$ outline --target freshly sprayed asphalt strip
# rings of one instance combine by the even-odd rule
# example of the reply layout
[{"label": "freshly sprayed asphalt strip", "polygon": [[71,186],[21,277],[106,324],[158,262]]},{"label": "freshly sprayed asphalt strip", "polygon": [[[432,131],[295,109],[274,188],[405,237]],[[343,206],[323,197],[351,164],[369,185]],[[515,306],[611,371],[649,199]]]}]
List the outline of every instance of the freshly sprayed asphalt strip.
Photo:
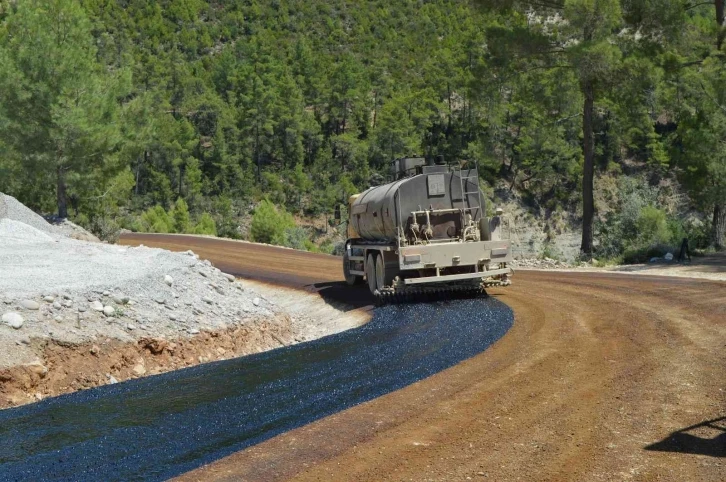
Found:
[{"label": "freshly sprayed asphalt strip", "polygon": [[164,374],[83,391],[0,412],[0,478],[5,480],[164,480],[306,424],[406,386],[452,366],[485,350],[511,328],[514,315],[505,304],[490,298],[388,306],[376,309],[370,322],[359,328],[306,343],[232,360],[212,363]]}]

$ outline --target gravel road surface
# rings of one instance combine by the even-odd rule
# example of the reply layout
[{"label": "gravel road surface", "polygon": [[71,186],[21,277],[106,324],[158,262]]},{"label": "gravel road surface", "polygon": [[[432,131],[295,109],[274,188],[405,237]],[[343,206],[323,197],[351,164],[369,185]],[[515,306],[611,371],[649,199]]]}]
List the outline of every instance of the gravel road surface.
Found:
[{"label": "gravel road surface", "polygon": [[[418,383],[289,432],[180,477],[184,480],[478,480],[726,480],[726,283],[678,278],[607,274],[518,271],[511,288],[491,290],[492,295],[515,310],[515,326],[486,352]],[[347,298],[351,304],[366,306],[366,292],[340,286],[340,259],[267,247],[236,249],[234,242],[178,236],[147,237],[137,235],[124,241],[194,251],[244,276],[316,290],[329,299]]]}]

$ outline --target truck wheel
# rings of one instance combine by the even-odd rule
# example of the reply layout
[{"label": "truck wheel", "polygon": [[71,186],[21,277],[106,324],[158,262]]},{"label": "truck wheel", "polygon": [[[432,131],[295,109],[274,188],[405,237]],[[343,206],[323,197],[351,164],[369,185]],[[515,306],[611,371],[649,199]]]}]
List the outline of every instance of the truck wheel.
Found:
[{"label": "truck wheel", "polygon": [[377,290],[376,271],[376,257],[374,253],[367,254],[365,269],[367,282],[371,293],[375,295]]},{"label": "truck wheel", "polygon": [[386,278],[386,271],[384,259],[382,252],[376,258],[375,266],[376,272],[376,288],[382,292],[384,287],[388,284]]},{"label": "truck wheel", "polygon": [[348,285],[356,285],[362,283],[363,277],[359,275],[355,275],[350,273],[350,262],[348,252],[346,249],[343,256],[343,268],[345,280]]}]

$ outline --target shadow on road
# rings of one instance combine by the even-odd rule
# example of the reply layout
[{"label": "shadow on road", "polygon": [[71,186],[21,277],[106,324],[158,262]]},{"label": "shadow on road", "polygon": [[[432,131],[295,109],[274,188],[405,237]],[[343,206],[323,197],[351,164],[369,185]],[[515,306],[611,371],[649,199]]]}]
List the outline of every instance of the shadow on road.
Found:
[{"label": "shadow on road", "polygon": [[[325,302],[342,311],[347,311],[357,309],[372,309],[376,304],[376,300],[369,290],[366,284],[351,286],[343,281],[316,283],[304,287],[309,291],[318,294]],[[477,299],[487,297],[488,295],[474,295],[464,292],[448,292],[444,290],[438,293],[430,293],[413,296],[408,296],[390,304],[432,303],[430,302],[470,299]]]},{"label": "shadow on road", "polygon": [[714,457],[726,457],[726,417],[721,417],[716,419],[710,420],[673,432],[666,438],[660,441],[645,447],[646,450],[654,451],[673,452],[711,456]]},{"label": "shadow on road", "polygon": [[365,284],[355,286],[351,286],[343,281],[333,281],[331,282],[324,282],[307,285],[305,289],[317,293],[327,303],[338,309],[345,311],[375,306],[375,299]]}]

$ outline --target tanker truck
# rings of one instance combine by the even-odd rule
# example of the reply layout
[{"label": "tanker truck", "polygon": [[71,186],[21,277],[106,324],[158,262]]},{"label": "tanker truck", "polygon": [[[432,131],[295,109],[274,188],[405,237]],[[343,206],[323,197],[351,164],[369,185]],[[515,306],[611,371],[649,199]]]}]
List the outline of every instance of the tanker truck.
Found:
[{"label": "tanker truck", "polygon": [[419,157],[409,157],[392,161],[392,182],[371,188],[362,193],[350,196],[348,206],[348,230],[343,257],[343,271],[346,282],[351,285],[367,282],[370,291],[381,302],[394,301],[412,294],[459,292],[483,292],[487,286],[505,286],[510,284],[512,253],[510,241],[502,238],[500,210],[491,219],[487,217],[484,197],[480,190],[478,167],[471,163],[448,165],[439,157],[436,162]]}]

